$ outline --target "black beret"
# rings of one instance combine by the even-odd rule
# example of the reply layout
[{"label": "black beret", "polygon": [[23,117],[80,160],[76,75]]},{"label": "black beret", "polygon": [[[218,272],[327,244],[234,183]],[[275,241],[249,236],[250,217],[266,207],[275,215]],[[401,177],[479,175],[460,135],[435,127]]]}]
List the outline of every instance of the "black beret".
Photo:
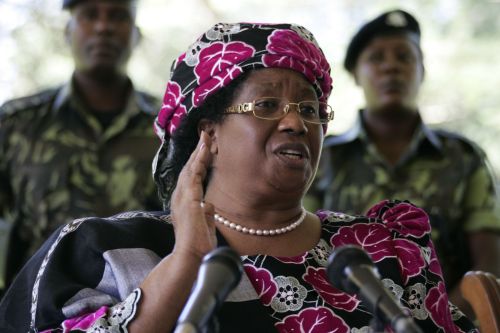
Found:
[{"label": "black beret", "polygon": [[[85,1],[86,0],[63,0],[63,9],[69,9],[73,7],[76,4],[80,2]],[[133,0],[129,0],[131,1]]]},{"label": "black beret", "polygon": [[63,9],[68,9],[72,7],[77,3],[83,1],[81,0],[63,0]]},{"label": "black beret", "polygon": [[416,19],[410,14],[402,10],[394,10],[385,13],[364,24],[354,36],[348,46],[344,63],[344,68],[351,72],[354,68],[360,54],[363,50],[374,37],[384,35],[388,35],[396,33],[404,33],[406,32],[414,34],[416,37],[415,41],[419,47],[420,35],[420,28]]}]

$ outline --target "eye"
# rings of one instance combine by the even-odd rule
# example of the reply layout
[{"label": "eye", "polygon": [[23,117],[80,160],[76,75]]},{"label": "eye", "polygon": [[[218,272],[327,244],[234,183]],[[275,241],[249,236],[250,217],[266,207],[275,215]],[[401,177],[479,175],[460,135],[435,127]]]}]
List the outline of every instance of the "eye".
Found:
[{"label": "eye", "polygon": [[109,14],[110,18],[111,19],[116,22],[124,23],[125,22],[130,22],[132,19],[131,13],[128,10],[120,8],[113,11]]},{"label": "eye", "polygon": [[86,22],[90,22],[95,20],[96,18],[97,20],[98,14],[96,8],[90,7],[86,7],[88,8],[85,8],[78,13],[77,18],[79,21]]},{"label": "eye", "polygon": [[375,52],[371,54],[370,54],[368,58],[369,61],[373,63],[379,63],[383,61],[384,57],[383,52]]},{"label": "eye", "polygon": [[405,63],[411,63],[415,61],[415,57],[413,53],[409,51],[400,51],[397,55],[398,60]]},{"label": "eye", "polygon": [[299,104],[300,112],[304,117],[313,118],[317,117],[319,113],[319,108],[318,103],[317,103],[313,101],[304,101]]},{"label": "eye", "polygon": [[280,104],[280,100],[277,98],[263,98],[255,101],[255,108],[256,110],[269,111],[275,111],[275,110],[279,109]]}]

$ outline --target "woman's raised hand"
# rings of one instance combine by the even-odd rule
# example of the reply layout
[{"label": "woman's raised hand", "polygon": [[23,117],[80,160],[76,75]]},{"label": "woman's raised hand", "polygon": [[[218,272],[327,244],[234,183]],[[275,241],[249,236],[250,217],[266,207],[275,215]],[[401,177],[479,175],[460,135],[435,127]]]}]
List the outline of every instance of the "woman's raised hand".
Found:
[{"label": "woman's raised hand", "polygon": [[207,253],[216,247],[217,243],[215,233],[215,225],[213,216],[214,212],[214,208],[211,204],[203,202],[203,184],[212,160],[212,155],[210,151],[211,143],[211,138],[206,132],[202,131],[200,135],[200,139],[196,148],[191,155],[181,172],[178,179],[176,187],[172,195],[171,206],[171,214],[175,230],[176,241],[174,251],[176,253],[183,251],[188,251],[183,254],[191,253],[201,258]]}]

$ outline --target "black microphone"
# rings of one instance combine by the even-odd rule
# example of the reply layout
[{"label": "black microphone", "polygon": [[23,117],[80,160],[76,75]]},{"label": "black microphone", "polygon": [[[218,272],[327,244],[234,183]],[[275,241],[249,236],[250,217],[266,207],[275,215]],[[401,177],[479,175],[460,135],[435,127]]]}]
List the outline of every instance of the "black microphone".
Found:
[{"label": "black microphone", "polygon": [[197,333],[206,332],[214,314],[229,294],[238,284],[242,276],[243,268],[240,257],[235,251],[228,247],[219,247],[204,256],[198,274],[194,287],[180,316],[174,333]]},{"label": "black microphone", "polygon": [[337,288],[349,294],[356,294],[366,303],[376,319],[385,325],[390,324],[393,329],[396,333],[422,333],[422,331],[416,324],[410,316],[406,314],[393,298],[388,290],[383,286],[375,267],[370,257],[362,248],[352,245],[346,245],[337,248],[333,251],[328,260],[327,273],[330,283]]}]

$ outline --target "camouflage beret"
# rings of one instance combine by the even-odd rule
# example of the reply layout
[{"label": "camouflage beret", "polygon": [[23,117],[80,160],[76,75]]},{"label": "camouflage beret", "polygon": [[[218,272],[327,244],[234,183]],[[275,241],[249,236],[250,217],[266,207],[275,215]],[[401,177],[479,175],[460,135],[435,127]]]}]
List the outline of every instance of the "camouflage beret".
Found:
[{"label": "camouflage beret", "polygon": [[353,37],[348,46],[344,62],[344,66],[350,73],[354,68],[358,58],[362,51],[369,43],[372,39],[378,36],[387,35],[398,33],[410,33],[416,38],[412,38],[419,47],[420,45],[420,28],[416,19],[410,14],[402,10],[393,10],[384,13],[372,20],[364,24]]}]

